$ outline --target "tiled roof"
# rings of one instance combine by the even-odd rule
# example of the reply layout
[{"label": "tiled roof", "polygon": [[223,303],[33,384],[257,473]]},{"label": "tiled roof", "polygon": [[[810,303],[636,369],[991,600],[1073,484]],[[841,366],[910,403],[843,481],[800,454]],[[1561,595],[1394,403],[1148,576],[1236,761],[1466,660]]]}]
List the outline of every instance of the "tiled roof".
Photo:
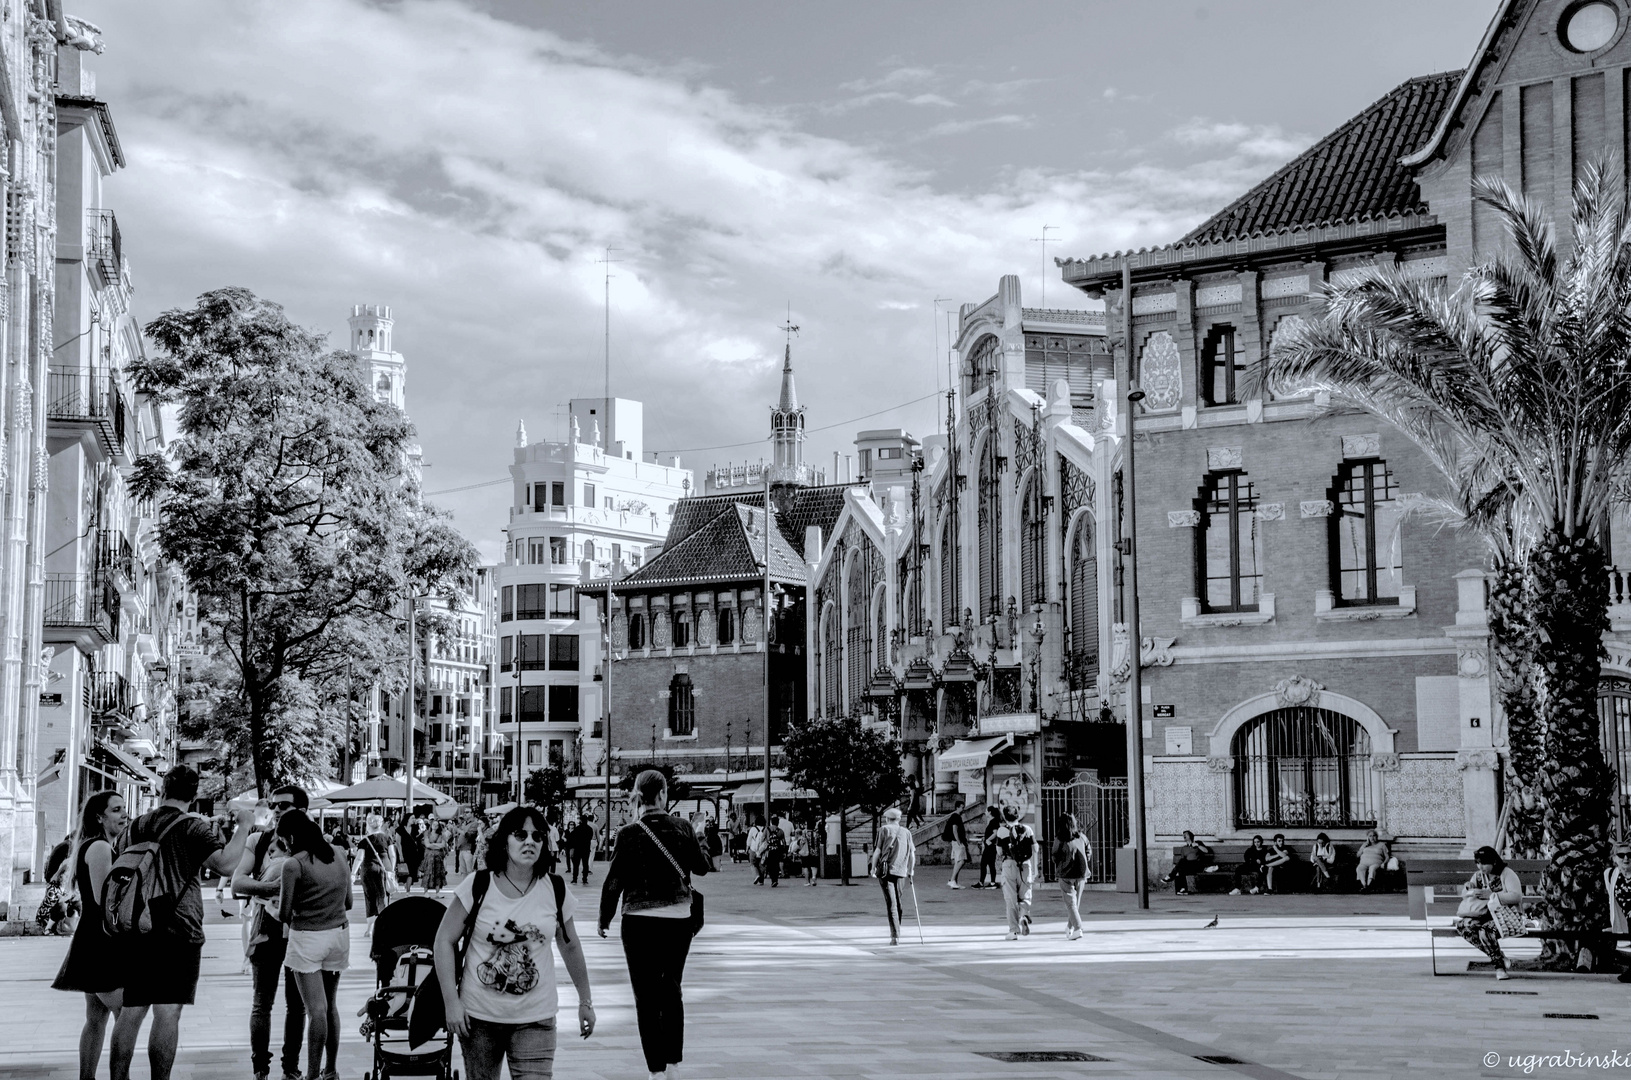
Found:
[{"label": "tiled roof", "polygon": [[1410,79],[1366,109],[1179,241],[1179,245],[1223,242],[1295,228],[1330,225],[1426,211],[1418,184],[1399,160],[1427,141],[1463,76],[1459,70]]},{"label": "tiled roof", "polygon": [[857,484],[832,484],[794,489],[790,505],[777,516],[777,522],[783,535],[796,551],[803,551],[805,528],[810,525],[820,526],[824,543],[828,541],[843,509],[845,492]]},{"label": "tiled roof", "polygon": [[[671,542],[659,555],[618,583],[618,588],[680,584],[705,584],[711,581],[754,579],[762,576],[761,560],[764,547],[763,509],[726,500],[722,509],[677,542]],[[805,577],[803,562],[778,529],[771,533],[771,576],[774,581],[802,585]]]}]

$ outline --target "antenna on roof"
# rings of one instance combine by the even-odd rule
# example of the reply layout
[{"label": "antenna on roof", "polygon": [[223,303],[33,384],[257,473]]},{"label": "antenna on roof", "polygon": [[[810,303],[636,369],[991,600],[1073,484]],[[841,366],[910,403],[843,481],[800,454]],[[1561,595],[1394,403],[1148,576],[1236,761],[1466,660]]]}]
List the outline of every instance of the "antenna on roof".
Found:
[{"label": "antenna on roof", "polygon": [[1047,264],[1046,245],[1050,243],[1059,242],[1059,238],[1054,238],[1047,235],[1050,230],[1057,231],[1060,227],[1045,224],[1042,228],[1042,236],[1031,239],[1042,246],[1042,261],[1041,290],[1039,300],[1040,306],[1045,308],[1045,297],[1047,274]]},{"label": "antenna on roof", "polygon": [[607,434],[604,446],[610,447],[610,417],[611,411],[609,341],[609,284],[611,276],[610,266],[621,261],[612,258],[612,253],[618,249],[607,245],[603,258],[595,261],[605,265],[604,288],[604,377],[605,408],[608,415],[605,419]]}]

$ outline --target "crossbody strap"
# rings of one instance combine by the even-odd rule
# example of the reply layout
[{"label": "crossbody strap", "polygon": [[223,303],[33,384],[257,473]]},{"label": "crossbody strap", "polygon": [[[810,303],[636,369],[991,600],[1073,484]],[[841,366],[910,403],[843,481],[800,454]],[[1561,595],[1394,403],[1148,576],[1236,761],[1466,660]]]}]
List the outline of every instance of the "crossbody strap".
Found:
[{"label": "crossbody strap", "polygon": [[684,870],[662,842],[650,828],[642,821],[636,822],[655,843],[679,875],[688,889],[690,884]]}]

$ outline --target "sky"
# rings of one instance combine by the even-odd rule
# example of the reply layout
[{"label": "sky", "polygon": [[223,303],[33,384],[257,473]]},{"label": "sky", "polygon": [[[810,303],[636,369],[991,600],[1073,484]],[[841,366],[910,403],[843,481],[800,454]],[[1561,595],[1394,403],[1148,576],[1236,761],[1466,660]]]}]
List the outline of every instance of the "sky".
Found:
[{"label": "sky", "polygon": [[898,427],[933,435],[943,416],[949,310],[991,297],[1002,274],[1020,274],[1026,306],[1091,306],[1061,284],[1052,260],[1170,242],[1406,78],[1466,65],[1496,0],[1009,2],[835,0],[801,5],[724,0],[233,0],[131,4],[124,0],[69,1],[69,12],[101,26],[107,51],[86,60],[112,113],[129,165],[106,183],[105,203],[117,212],[143,321],[225,284],[248,287],[342,347],[351,304],[390,304],[396,345],[408,362],[407,403],[424,448],[426,487],[489,561],[500,556],[516,423],[534,440],[562,438],[565,402],[603,393],[608,268],[612,393],[645,401],[645,444],[697,470],[763,458],[789,314],[800,330],[791,347],[810,434],[806,459],[828,469],[861,428]]}]

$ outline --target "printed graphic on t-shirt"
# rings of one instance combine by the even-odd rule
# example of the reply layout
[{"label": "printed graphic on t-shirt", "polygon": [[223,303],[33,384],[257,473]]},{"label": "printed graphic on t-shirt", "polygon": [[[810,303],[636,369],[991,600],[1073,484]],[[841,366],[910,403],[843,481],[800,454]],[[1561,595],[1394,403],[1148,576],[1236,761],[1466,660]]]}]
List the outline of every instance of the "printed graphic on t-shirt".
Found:
[{"label": "printed graphic on t-shirt", "polygon": [[519,996],[527,994],[539,984],[539,970],[533,958],[529,942],[547,942],[548,937],[539,927],[530,923],[517,925],[513,918],[487,935],[487,940],[496,947],[492,958],[478,965],[478,976],[482,983],[498,992]]}]

